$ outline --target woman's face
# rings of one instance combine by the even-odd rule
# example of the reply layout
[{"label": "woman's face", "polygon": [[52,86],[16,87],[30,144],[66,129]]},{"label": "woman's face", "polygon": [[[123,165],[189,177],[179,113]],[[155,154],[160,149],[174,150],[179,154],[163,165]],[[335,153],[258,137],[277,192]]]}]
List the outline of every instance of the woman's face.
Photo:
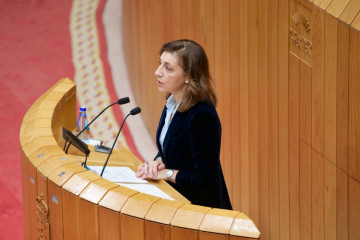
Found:
[{"label": "woman's face", "polygon": [[158,88],[160,92],[171,93],[175,97],[176,101],[180,101],[184,94],[186,85],[185,80],[186,80],[184,72],[182,68],[178,63],[177,55],[172,53],[167,52],[163,52],[161,56],[160,55],[159,67],[156,69],[155,74],[157,81]]}]

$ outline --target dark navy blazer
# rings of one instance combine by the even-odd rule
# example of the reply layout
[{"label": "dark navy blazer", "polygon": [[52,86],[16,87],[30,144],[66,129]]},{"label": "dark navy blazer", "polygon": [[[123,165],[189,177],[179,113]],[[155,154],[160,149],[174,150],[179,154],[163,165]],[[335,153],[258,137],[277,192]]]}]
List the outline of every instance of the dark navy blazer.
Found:
[{"label": "dark navy blazer", "polygon": [[161,156],[164,163],[167,169],[177,169],[179,171],[176,177],[176,184],[170,183],[174,188],[189,200],[193,204],[206,206],[216,208],[232,209],[225,182],[223,175],[219,158],[220,153],[221,133],[221,126],[220,121],[214,106],[204,103],[199,103],[185,112],[176,112],[171,122],[163,143],[163,147],[164,151],[162,151],[159,140],[160,134],[166,118],[166,105],[161,116],[156,136],[156,141],[159,151],[158,156]]}]

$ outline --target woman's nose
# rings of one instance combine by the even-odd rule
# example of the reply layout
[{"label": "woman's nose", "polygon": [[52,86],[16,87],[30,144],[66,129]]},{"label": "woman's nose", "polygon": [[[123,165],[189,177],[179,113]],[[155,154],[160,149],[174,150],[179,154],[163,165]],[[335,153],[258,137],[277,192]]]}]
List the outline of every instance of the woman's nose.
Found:
[{"label": "woman's nose", "polygon": [[161,72],[160,67],[162,66],[160,66],[156,69],[155,74],[156,75],[154,76],[159,77],[161,76]]}]

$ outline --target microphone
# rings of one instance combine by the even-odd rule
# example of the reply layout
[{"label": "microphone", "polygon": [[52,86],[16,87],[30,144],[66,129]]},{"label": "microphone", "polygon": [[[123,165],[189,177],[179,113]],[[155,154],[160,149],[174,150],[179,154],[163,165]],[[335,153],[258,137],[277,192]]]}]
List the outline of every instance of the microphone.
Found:
[{"label": "microphone", "polygon": [[130,112],[124,119],[119,130],[115,139],[109,153],[107,158],[102,169],[100,176],[102,177],[102,176],[107,165],[108,161],[116,143],[121,131],[126,120],[130,115],[135,115],[141,112],[141,108],[137,107],[135,108],[133,108]]},{"label": "microphone", "polygon": [[111,104],[101,111],[94,119],[79,132],[76,136],[76,137],[80,136],[80,134],[94,122],[105,110],[114,105],[117,104],[121,105],[126,104],[130,102],[129,97],[123,97],[125,98],[118,99],[118,101]]}]

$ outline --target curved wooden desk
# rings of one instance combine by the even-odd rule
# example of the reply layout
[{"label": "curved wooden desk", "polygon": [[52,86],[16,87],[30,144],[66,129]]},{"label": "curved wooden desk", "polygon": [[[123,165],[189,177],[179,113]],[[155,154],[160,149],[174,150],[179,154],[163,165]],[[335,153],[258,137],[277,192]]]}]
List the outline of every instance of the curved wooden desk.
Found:
[{"label": "curved wooden desk", "polygon": [[[255,239],[259,238],[260,233],[250,219],[242,213],[193,205],[164,181],[152,182],[170,196],[177,200],[172,201],[134,191],[102,178],[90,171],[86,170],[78,164],[84,160],[84,156],[64,153],[62,148],[64,141],[61,136],[61,126],[71,129],[75,128],[76,117],[75,102],[75,85],[70,79],[62,79],[38,99],[27,112],[23,120],[20,132],[22,171],[23,205],[25,233],[25,239],[132,239]],[[115,165],[128,166],[134,169],[141,163],[128,150],[121,146],[119,150],[114,151],[109,165]],[[101,164],[105,161],[106,155],[92,151],[87,164]]]}]

